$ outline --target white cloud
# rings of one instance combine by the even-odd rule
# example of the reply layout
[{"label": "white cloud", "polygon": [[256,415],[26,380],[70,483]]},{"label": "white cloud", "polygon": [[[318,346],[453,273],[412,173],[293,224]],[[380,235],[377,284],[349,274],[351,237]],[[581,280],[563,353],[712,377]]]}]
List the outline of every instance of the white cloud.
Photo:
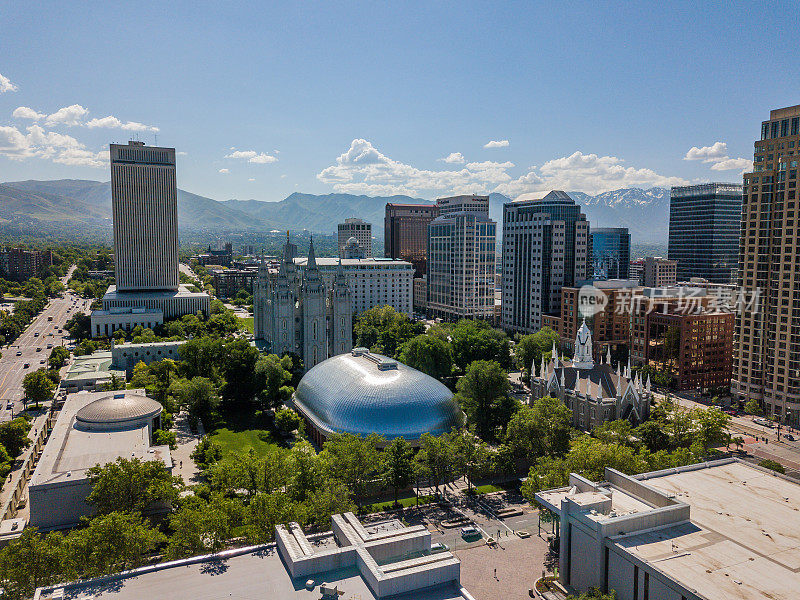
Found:
[{"label": "white cloud", "polygon": [[47,115],[40,113],[29,107],[24,106],[20,106],[13,111],[12,116],[19,119],[28,119],[32,120],[37,121],[45,117]]},{"label": "white cloud", "polygon": [[719,171],[730,170],[741,170],[744,172],[748,172],[752,170],[753,164],[752,160],[745,158],[727,158],[712,165],[710,169]]},{"label": "white cloud", "polygon": [[0,74],[0,93],[11,92],[17,91],[18,87],[14,84],[6,77]]},{"label": "white cloud", "polygon": [[277,157],[267,154],[263,152],[259,153],[253,150],[243,151],[238,151],[238,150],[224,156],[225,158],[238,159],[245,159],[247,162],[255,164],[270,164],[278,161]]},{"label": "white cloud", "polygon": [[184,156],[188,155],[188,153],[184,151],[178,151],[177,150],[176,155],[180,156]]},{"label": "white cloud", "polygon": [[129,121],[123,122],[115,116],[110,115],[102,118],[96,118],[92,119],[85,124],[89,128],[116,128],[131,131],[149,131],[156,132],[160,131],[158,127],[145,125],[141,123]]},{"label": "white cloud", "polygon": [[616,157],[576,152],[569,156],[548,161],[538,168],[532,167],[519,177],[513,178],[508,171],[515,167],[514,163],[489,161],[468,163],[458,170],[423,170],[394,160],[381,153],[367,140],[355,139],[348,150],[337,158],[334,164],[322,170],[317,176],[320,181],[331,184],[336,191],[380,195],[388,194],[429,195],[457,193],[476,193],[499,192],[514,197],[524,194],[555,189],[596,193],[627,187],[645,187],[678,185],[687,183],[682,178],[661,175],[650,169],[625,166],[622,160]]},{"label": "white cloud", "polygon": [[465,164],[466,160],[463,155],[459,152],[455,152],[448,155],[447,157],[439,159],[438,160],[446,163],[455,164]]},{"label": "white cloud", "polygon": [[717,141],[711,146],[693,147],[688,151],[684,157],[684,160],[692,161],[699,160],[708,163],[728,158],[727,153],[727,143]]},{"label": "white cloud", "polygon": [[501,140],[497,141],[493,140],[485,144],[483,147],[487,149],[509,147],[509,140]]},{"label": "white cloud", "polygon": [[254,182],[257,180],[254,178],[249,178],[248,181],[250,182]]},{"label": "white cloud", "polygon": [[88,115],[89,111],[85,108],[78,104],[74,104],[70,106],[61,108],[57,111],[47,116],[45,124],[49,126],[60,124],[70,126],[76,126],[81,125],[84,118]]},{"label": "white cloud", "polygon": [[228,174],[230,173],[229,169],[225,168],[221,168],[223,169],[219,169],[219,173],[224,174]]},{"label": "white cloud", "polygon": [[108,161],[108,151],[102,151],[97,153],[87,150],[83,144],[73,137],[45,130],[40,126],[34,124],[27,128],[27,134],[21,132],[16,127],[0,126],[0,155],[4,155],[14,160],[22,160],[30,158],[36,158],[49,159],[57,163],[80,166],[101,167],[106,166]]},{"label": "white cloud", "polygon": [[739,170],[743,173],[748,172],[752,169],[752,161],[745,158],[730,158],[728,154],[727,143],[717,141],[712,146],[696,147],[692,147],[685,155],[684,160],[701,160],[705,163],[712,163],[710,169],[716,171]]}]

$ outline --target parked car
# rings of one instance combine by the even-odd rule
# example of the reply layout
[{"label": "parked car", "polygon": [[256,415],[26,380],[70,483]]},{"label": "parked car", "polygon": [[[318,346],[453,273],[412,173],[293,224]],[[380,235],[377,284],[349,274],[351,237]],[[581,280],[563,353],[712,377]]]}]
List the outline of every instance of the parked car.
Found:
[{"label": "parked car", "polygon": [[16,356],[22,356],[22,352],[21,351],[17,351],[16,354]]},{"label": "parked car", "polygon": [[431,545],[430,549],[431,553],[444,552],[449,550],[449,548],[446,544],[439,542],[438,542],[431,544]]},{"label": "parked car", "polygon": [[460,529],[461,536],[464,538],[481,537],[482,535],[480,530],[474,526],[465,526]]},{"label": "parked car", "polygon": [[760,425],[771,428],[775,426],[773,422],[767,419],[760,417],[753,419],[753,422],[759,425]]},{"label": "parked car", "polygon": [[784,434],[784,438],[791,441],[795,441],[796,437],[792,434]]}]

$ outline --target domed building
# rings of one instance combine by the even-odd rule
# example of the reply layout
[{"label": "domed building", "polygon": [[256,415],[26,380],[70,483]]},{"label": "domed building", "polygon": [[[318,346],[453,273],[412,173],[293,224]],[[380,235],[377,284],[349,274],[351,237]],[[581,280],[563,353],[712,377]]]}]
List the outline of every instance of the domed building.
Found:
[{"label": "domed building", "polygon": [[[154,432],[161,427],[162,405],[146,396],[144,389],[69,394],[58,416],[29,483],[30,524],[44,530],[68,527],[78,524],[81,517],[93,515],[93,508],[84,501],[91,491],[91,482],[87,475],[87,470],[97,465],[112,463],[120,458],[162,462],[169,471],[173,466],[169,445],[155,445]],[[149,507],[155,512],[170,509],[160,505]]]},{"label": "domed building", "polygon": [[332,433],[349,433],[364,436],[374,433],[381,435],[388,441],[401,436],[415,447],[424,433],[438,435],[464,425],[464,416],[450,390],[437,380],[398,361],[370,352],[364,348],[355,348],[349,353],[337,355],[318,364],[303,376],[292,399],[293,406],[306,421],[309,437],[321,446]]},{"label": "domed building", "polygon": [[365,259],[365,252],[363,248],[355,237],[350,237],[346,242],[344,249],[344,259]]}]

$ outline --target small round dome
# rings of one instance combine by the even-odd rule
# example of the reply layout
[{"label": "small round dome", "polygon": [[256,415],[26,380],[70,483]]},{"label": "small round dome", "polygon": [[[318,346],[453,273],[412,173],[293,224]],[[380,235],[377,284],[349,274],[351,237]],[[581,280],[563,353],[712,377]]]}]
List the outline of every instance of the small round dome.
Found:
[{"label": "small round dome", "polygon": [[372,353],[363,348],[355,348],[349,353],[332,357],[316,365],[303,376],[293,398],[294,405],[326,437],[333,432],[343,432],[365,436],[375,432],[389,441],[397,436],[413,443],[418,441],[424,432],[439,435],[464,424],[464,417],[451,391],[439,381],[398,361]]},{"label": "small round dome", "polygon": [[350,237],[346,242],[346,246],[348,247],[359,246],[359,244],[358,240],[354,237]]},{"label": "small round dome", "polygon": [[161,413],[163,407],[156,401],[143,395],[123,393],[108,396],[92,402],[79,410],[76,415],[76,420],[87,425],[112,424],[124,424],[154,417]]}]

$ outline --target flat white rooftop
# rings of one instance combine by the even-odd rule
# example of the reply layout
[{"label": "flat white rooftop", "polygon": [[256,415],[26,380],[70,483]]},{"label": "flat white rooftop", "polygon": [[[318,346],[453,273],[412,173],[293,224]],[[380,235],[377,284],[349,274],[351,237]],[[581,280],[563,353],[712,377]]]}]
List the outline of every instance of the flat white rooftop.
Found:
[{"label": "flat white rooftop", "polygon": [[[112,580],[89,581],[72,585],[65,590],[64,598],[107,598],[117,600],[218,600],[222,598],[286,600],[316,600],[320,598],[319,587],[321,583],[338,586],[343,600],[377,600],[356,567],[328,571],[312,577],[317,587],[313,593],[304,588],[307,577],[291,579],[273,544],[227,558],[206,557],[200,561],[177,561],[173,566],[121,576]],[[465,600],[455,585],[447,585],[396,596],[392,600]],[[53,587],[39,591],[39,600],[51,600]]]},{"label": "flat white rooftop", "polygon": [[[80,392],[68,395],[30,481],[30,487],[61,483],[74,482],[85,478],[85,471],[98,464],[113,462],[119,457],[130,458],[135,457],[145,460],[162,460],[169,469],[172,465],[168,446],[150,447],[149,431],[147,426],[110,431],[84,430],[75,427],[75,415],[82,408],[92,402],[108,396],[114,392],[103,392]],[[145,394],[144,390],[128,390],[128,393]]]},{"label": "flat white rooftop", "polygon": [[692,521],[613,538],[616,544],[634,556],[647,561],[670,577],[711,600],[795,600],[800,597],[800,485],[741,462],[731,462],[683,472],[642,478],[646,484],[690,505]]}]

